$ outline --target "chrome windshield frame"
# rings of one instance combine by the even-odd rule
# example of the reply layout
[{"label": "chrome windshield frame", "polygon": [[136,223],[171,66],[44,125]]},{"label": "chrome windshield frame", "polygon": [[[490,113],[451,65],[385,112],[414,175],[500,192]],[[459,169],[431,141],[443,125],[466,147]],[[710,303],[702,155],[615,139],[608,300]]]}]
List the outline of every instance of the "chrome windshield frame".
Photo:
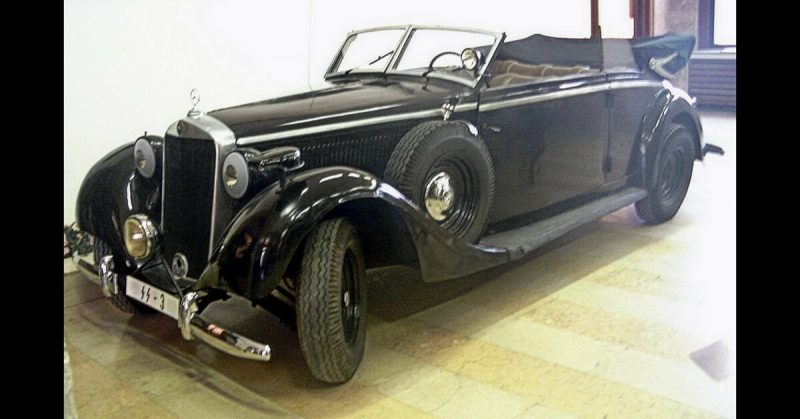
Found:
[{"label": "chrome windshield frame", "polygon": [[397,44],[388,63],[382,69],[366,69],[362,70],[352,69],[346,74],[360,74],[422,76],[412,72],[395,70],[414,31],[419,29],[424,30],[435,30],[476,33],[494,37],[494,41],[475,79],[471,80],[461,77],[433,72],[428,74],[427,77],[441,79],[459,83],[475,89],[486,75],[489,66],[497,52],[499,46],[505,38],[505,33],[465,27],[456,27],[432,25],[390,25],[392,26],[373,27],[349,32],[337,51],[326,72],[324,79],[345,75],[346,70],[333,73],[334,68],[338,65],[343,57],[351,37],[363,33],[387,30],[405,30]]}]

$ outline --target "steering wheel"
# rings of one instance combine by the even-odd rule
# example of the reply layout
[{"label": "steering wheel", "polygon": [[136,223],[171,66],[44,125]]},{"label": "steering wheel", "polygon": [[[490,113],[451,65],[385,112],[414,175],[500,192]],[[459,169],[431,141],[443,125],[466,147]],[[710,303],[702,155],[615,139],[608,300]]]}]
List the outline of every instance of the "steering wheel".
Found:
[{"label": "steering wheel", "polygon": [[455,55],[459,57],[462,55],[456,52],[449,51],[445,51],[438,54],[432,58],[427,69],[422,75],[423,77],[430,73],[432,70],[433,72],[433,66],[436,61],[440,58],[446,55]]}]

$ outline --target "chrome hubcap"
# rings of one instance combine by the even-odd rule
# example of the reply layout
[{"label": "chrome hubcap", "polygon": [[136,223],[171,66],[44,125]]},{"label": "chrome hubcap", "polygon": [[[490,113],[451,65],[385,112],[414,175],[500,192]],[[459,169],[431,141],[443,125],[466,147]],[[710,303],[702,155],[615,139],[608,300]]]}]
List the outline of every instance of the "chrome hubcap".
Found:
[{"label": "chrome hubcap", "polygon": [[424,201],[427,212],[434,220],[439,221],[446,219],[449,214],[448,211],[452,208],[455,196],[451,181],[451,177],[445,172],[440,172],[431,177],[425,186],[425,196]]}]

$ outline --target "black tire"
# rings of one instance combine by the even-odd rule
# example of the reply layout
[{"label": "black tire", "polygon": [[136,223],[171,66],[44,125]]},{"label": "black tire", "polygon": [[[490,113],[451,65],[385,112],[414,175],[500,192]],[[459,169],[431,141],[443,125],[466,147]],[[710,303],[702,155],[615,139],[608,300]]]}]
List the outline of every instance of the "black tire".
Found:
[{"label": "black tire", "polygon": [[[124,294],[125,286],[125,275],[119,275],[117,282],[119,288],[123,292],[120,294],[115,294],[110,297],[111,304],[123,312],[135,314],[149,314],[156,313],[156,310],[149,307],[128,297]],[[113,254],[111,248],[99,239],[95,239],[93,245],[95,266],[98,267],[101,259],[105,256]]]},{"label": "black tire", "polygon": [[638,216],[648,224],[658,224],[673,218],[679,209],[686,195],[692,176],[695,157],[695,150],[693,134],[684,125],[670,124],[667,128],[658,148],[657,155],[652,160],[652,169],[646,179],[648,196],[636,203],[635,208]]},{"label": "black tire", "polygon": [[356,371],[363,357],[366,333],[366,307],[365,268],[362,249],[357,232],[351,223],[342,217],[324,221],[317,225],[307,237],[300,268],[297,302],[297,325],[300,344],[305,359],[314,377],[321,381],[329,383],[342,383],[348,381]]},{"label": "black tire", "polygon": [[[470,131],[465,123],[442,121],[431,121],[420,124],[409,131],[394,148],[383,177],[418,206],[425,213],[453,236],[468,242],[476,242],[484,229],[493,203],[494,193],[494,171],[492,161],[486,145]],[[435,189],[432,185],[444,172],[447,182],[453,193],[445,212],[425,204],[426,190]]]}]

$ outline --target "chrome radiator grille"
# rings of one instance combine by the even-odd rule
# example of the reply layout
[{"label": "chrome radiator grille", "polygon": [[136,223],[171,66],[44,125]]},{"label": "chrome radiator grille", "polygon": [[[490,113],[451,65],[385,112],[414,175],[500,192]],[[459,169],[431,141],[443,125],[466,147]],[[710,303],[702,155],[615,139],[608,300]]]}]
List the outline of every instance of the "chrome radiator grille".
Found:
[{"label": "chrome radiator grille", "polygon": [[163,234],[163,254],[169,264],[175,253],[179,252],[185,255],[189,263],[188,277],[198,278],[206,264],[209,254],[213,201],[214,177],[216,162],[216,147],[214,141],[173,137],[168,135],[165,139],[164,147],[163,186],[163,213],[161,229]]}]

